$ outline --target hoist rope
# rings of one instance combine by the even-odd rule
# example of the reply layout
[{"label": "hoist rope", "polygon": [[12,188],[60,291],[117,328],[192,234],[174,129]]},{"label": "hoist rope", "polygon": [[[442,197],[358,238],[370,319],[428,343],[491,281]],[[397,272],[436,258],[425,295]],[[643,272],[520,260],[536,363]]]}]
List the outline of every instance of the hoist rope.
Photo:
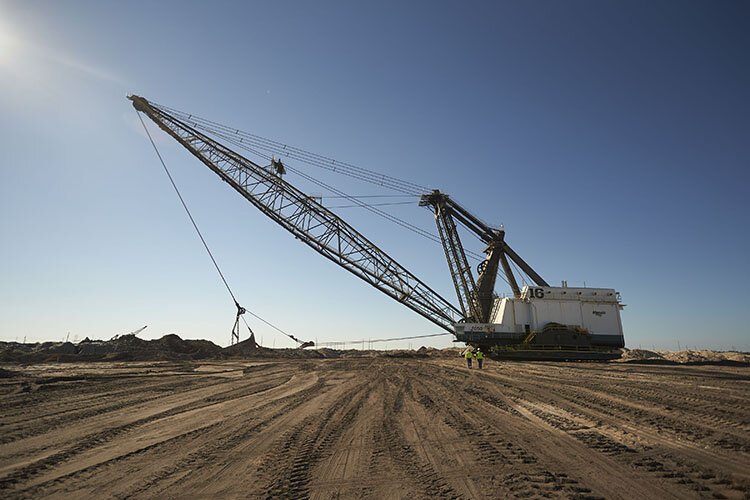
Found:
[{"label": "hoist rope", "polygon": [[[436,236],[428,231],[362,201],[298,169],[286,164],[285,167],[287,171],[294,173],[302,178],[359,206],[385,219],[436,243],[441,243],[440,239]],[[235,137],[217,132],[212,132],[216,135],[231,144],[239,148],[250,152],[268,161],[273,160],[273,155],[258,151],[252,147],[237,140]],[[482,261],[482,257],[478,254],[472,256]]]},{"label": "hoist rope", "polygon": [[513,260],[510,260],[510,262],[513,267],[516,271],[521,279],[522,283],[522,285],[525,285],[535,283],[535,281],[530,278],[526,272],[519,268]]},{"label": "hoist rope", "polygon": [[[347,163],[253,134],[159,104],[153,103],[157,107],[177,116],[197,128],[221,138],[239,148],[250,152],[269,161],[276,155],[290,158],[383,187],[406,193],[404,196],[416,196],[429,192],[429,188],[407,181],[383,174]],[[375,207],[375,205],[362,202],[354,196],[349,195],[297,169],[286,165],[287,170],[293,172],[316,185],[336,194],[381,217],[436,243],[441,243],[440,239],[434,234]],[[475,252],[465,250],[466,255],[478,261],[484,260],[484,256]]]},{"label": "hoist rope", "polygon": [[[287,170],[320,187],[336,195],[325,198],[341,198],[350,201],[355,205],[333,206],[326,208],[350,208],[361,207],[374,214],[429,240],[442,245],[442,241],[435,234],[376,207],[397,204],[368,204],[360,198],[370,198],[396,196],[417,197],[429,192],[429,188],[401,179],[338,160],[277,141],[221,124],[207,119],[156,103],[152,103],[157,107],[177,116],[197,128],[221,138],[239,148],[270,161],[274,156],[288,158],[402,193],[398,195],[381,195],[355,196],[349,195],[314,177],[295,168],[285,164]],[[485,255],[464,248],[465,255],[470,259],[480,262],[484,261]],[[502,273],[497,273],[506,284],[510,285],[508,278]],[[482,241],[481,237],[469,231],[471,235]],[[523,281],[525,275],[519,272]],[[430,207],[423,207],[431,212]]]},{"label": "hoist rope", "polygon": [[[214,266],[231,297],[239,311],[240,306],[234,293],[231,288],[200,230],[170,172],[157,146],[143,120],[140,113],[136,109],[136,113],[159,160],[171,184],[200,239]],[[304,343],[246,308],[243,308],[245,312],[250,314],[264,323],[297,342],[301,344]],[[242,319],[247,328],[252,334],[253,332],[243,315]]]},{"label": "hoist rope", "polygon": [[318,345],[321,346],[340,345],[351,344],[374,343],[408,340],[434,337],[450,335],[454,335],[453,333],[443,332],[445,333],[440,333],[421,335],[392,338],[369,339],[365,339],[350,341],[341,341],[319,342]]},{"label": "hoist rope", "polygon": [[192,124],[197,128],[221,135],[225,138],[230,135],[236,137],[239,142],[248,143],[252,146],[270,153],[298,160],[307,164],[362,180],[369,183],[407,194],[420,195],[431,191],[427,187],[389,175],[377,172],[346,162],[338,160],[253,134],[184,112],[156,103],[151,103],[158,108],[165,110],[183,120]]},{"label": "hoist rope", "polygon": [[341,198],[355,198],[359,199],[368,198],[410,198],[419,197],[419,195],[409,195],[403,194],[401,195],[354,195],[340,196],[336,195],[330,196],[330,195],[323,198],[332,198],[336,199]]},{"label": "hoist rope", "polygon": [[[369,204],[360,200],[363,196],[356,197],[348,194],[292,166],[285,164],[286,170],[293,173],[314,184],[330,192],[335,193],[336,197],[346,199],[350,201],[358,206],[367,210],[374,214],[406,229],[424,238],[439,244],[443,244],[439,237],[428,231],[398,217],[382,210],[378,209],[375,204]],[[236,147],[249,152],[265,160],[270,161],[273,159],[274,155],[259,151],[250,145],[241,141],[236,138],[236,133],[229,134],[214,130],[210,132]],[[465,253],[470,257],[478,261],[484,260],[484,256],[476,252],[465,250]],[[420,196],[415,194],[413,195],[402,195],[405,196]]]},{"label": "hoist rope", "polygon": [[[414,205],[415,202],[397,202],[377,203],[369,204],[369,206],[374,207],[386,206],[409,205]],[[325,206],[329,209],[350,208],[364,208],[358,204],[353,205],[341,205]]]}]

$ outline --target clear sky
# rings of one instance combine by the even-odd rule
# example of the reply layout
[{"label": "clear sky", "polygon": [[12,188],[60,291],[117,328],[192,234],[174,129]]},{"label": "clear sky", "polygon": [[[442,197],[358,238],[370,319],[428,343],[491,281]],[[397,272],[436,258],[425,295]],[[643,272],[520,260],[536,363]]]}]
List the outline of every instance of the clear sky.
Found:
[{"label": "clear sky", "polygon": [[[750,324],[747,313],[750,128],[750,6],[749,2],[665,1],[370,2],[76,1],[5,0],[0,9],[0,340],[106,338],[150,325],[140,336],[153,339],[169,333],[227,344],[235,310],[179,204],[125,96],[132,93],[245,130],[444,191],[489,222],[505,225],[508,242],[550,282],[617,288],[627,305],[622,315],[628,347],[750,349]],[[164,134],[157,133],[159,146],[197,220],[243,305],[300,338],[337,341],[436,333],[435,326],[313,252],[260,213]],[[450,300],[455,301],[441,246],[353,208],[340,212],[362,232]],[[310,169],[310,173],[354,195],[379,194],[372,186]],[[434,220],[415,205],[384,207],[404,219],[434,232]],[[293,346],[292,342],[250,317],[249,322],[265,345]],[[288,179],[309,193],[321,191],[290,175]],[[450,345],[449,337],[411,345]],[[477,240],[467,240],[467,248],[480,252]]]}]

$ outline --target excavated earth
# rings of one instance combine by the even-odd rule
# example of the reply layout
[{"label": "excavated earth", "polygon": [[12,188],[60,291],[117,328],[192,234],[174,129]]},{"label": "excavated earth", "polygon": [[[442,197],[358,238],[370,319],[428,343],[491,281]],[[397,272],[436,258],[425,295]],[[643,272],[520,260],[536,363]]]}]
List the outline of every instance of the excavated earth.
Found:
[{"label": "excavated earth", "polygon": [[27,365],[5,365],[0,372],[0,492],[2,498],[468,498],[544,497],[585,498],[748,498],[750,494],[750,367],[736,366],[489,362],[483,371],[465,369],[461,359],[407,359],[376,357],[355,359],[149,362]]}]

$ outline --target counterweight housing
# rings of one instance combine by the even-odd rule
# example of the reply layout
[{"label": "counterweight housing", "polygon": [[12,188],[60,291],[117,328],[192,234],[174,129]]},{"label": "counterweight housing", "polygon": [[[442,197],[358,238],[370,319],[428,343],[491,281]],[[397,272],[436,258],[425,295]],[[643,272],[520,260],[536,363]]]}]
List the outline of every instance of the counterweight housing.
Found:
[{"label": "counterweight housing", "polygon": [[535,287],[524,286],[520,298],[505,297],[496,299],[493,316],[490,323],[456,323],[455,328],[456,337],[458,341],[479,345],[486,348],[507,348],[512,346],[514,350],[597,350],[612,350],[624,347],[624,339],[620,311],[624,306],[620,301],[619,293],[613,289],[603,288]]}]

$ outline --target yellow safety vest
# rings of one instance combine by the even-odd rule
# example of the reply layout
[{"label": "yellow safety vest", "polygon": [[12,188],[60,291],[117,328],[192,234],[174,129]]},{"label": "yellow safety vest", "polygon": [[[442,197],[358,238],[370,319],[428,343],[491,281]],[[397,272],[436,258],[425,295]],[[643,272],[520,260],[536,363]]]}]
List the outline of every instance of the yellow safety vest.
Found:
[{"label": "yellow safety vest", "polygon": [[471,359],[473,355],[472,352],[467,350],[465,353],[465,358],[467,359]]},{"label": "yellow safety vest", "polygon": [[485,357],[484,356],[483,352],[479,351],[476,354],[476,355],[477,360],[481,360]]}]

